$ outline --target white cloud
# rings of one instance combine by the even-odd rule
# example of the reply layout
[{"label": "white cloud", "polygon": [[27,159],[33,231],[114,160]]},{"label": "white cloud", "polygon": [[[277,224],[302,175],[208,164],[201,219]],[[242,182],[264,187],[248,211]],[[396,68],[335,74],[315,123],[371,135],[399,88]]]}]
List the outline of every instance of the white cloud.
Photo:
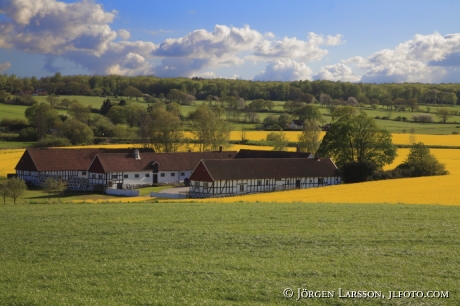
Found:
[{"label": "white cloud", "polygon": [[6,62],[4,63],[0,63],[0,73],[2,73],[9,69],[11,67],[11,63],[10,62]]},{"label": "white cloud", "polygon": [[124,29],[120,29],[118,32],[118,35],[124,40],[126,40],[130,38],[130,32]]},{"label": "white cloud", "polygon": [[[55,65],[56,59],[60,58],[71,61],[95,74],[106,74],[113,73],[129,75],[146,74],[154,74],[161,77],[194,76],[206,71],[222,67],[234,67],[243,64],[250,59],[257,61],[268,62],[266,70],[255,77],[261,79],[281,79],[286,80],[311,78],[312,70],[302,62],[322,59],[328,52],[325,47],[343,43],[342,35],[324,36],[309,32],[306,40],[286,37],[281,40],[275,40],[272,32],[261,33],[247,25],[240,28],[217,24],[211,32],[201,28],[179,38],[167,38],[159,46],[149,41],[128,41],[131,35],[127,29],[113,30],[110,25],[118,15],[117,11],[106,12],[101,4],[97,4],[92,0],[82,0],[70,3],[57,0],[0,0],[0,16],[5,16],[0,23],[0,48],[11,48],[28,53],[45,55],[45,69],[52,72],[60,70]],[[170,33],[160,29],[152,34]],[[157,67],[152,64],[154,60],[162,61]]]},{"label": "white cloud", "polygon": [[312,78],[317,79],[322,79],[334,81],[351,82],[358,82],[362,77],[354,75],[351,68],[343,64],[339,63],[340,64],[330,65],[321,68],[319,72]]},{"label": "white cloud", "polygon": [[116,12],[104,12],[102,6],[91,1],[85,1],[68,4],[54,0],[39,0],[33,1],[7,0],[0,3],[0,13],[6,14],[11,20],[4,22],[0,31],[6,45],[24,51],[45,54],[53,54],[60,55],[73,50],[84,50],[98,56],[105,52],[108,43],[116,37],[116,33],[107,25],[114,20]]},{"label": "white cloud", "polygon": [[242,28],[228,27],[224,25],[216,25],[213,32],[209,32],[203,29],[193,31],[185,36],[180,38],[170,39],[166,39],[159,47],[155,54],[156,56],[170,57],[185,56],[197,58],[205,58],[209,57],[218,58],[222,58],[226,56],[232,56],[236,52],[249,49],[254,46],[257,42],[261,40],[262,36],[258,31],[252,30],[248,25]]},{"label": "white cloud", "polygon": [[286,58],[297,59],[307,61],[313,61],[322,59],[329,52],[325,49],[320,48],[321,45],[336,45],[344,42],[341,35],[323,37],[323,36],[310,32],[306,41],[300,40],[293,38],[284,37],[281,41],[272,41],[266,40],[262,41],[255,47],[254,52],[255,56],[274,59],[277,58]]},{"label": "white cloud", "polygon": [[460,34],[451,34],[443,36],[439,33],[435,33],[430,35],[415,35],[413,39],[400,44],[394,49],[384,49],[373,54],[367,58],[359,57],[359,56],[345,60],[344,63],[353,64],[366,71],[361,80],[365,82],[431,82],[436,83],[449,81],[445,78],[456,79],[455,74],[460,66]]},{"label": "white cloud", "polygon": [[152,65],[148,60],[153,57],[151,54],[158,46],[150,42],[138,41],[135,42],[123,41],[121,42],[112,42],[108,44],[108,49],[102,56],[97,57],[85,52],[67,52],[63,57],[77,63],[86,68],[91,72],[95,74],[117,74],[128,75],[151,74]]},{"label": "white cloud", "polygon": [[271,62],[267,65],[266,69],[254,77],[254,81],[285,81],[304,80],[311,79],[312,74],[312,70],[304,63],[300,63],[289,59],[284,59],[282,60],[275,60]]},{"label": "white cloud", "polygon": [[198,77],[210,79],[219,78],[214,72],[210,71],[206,72],[204,72],[197,75]]},{"label": "white cloud", "polygon": [[180,76],[189,76],[197,74],[198,71],[204,68],[215,68],[225,66],[233,66],[241,64],[245,62],[237,55],[243,51],[250,50],[262,39],[262,35],[257,31],[253,30],[248,26],[241,28],[229,27],[222,25],[216,25],[212,33],[203,29],[193,31],[182,38],[166,39],[152,54],[163,59],[162,64],[154,69],[156,75],[165,77]]}]

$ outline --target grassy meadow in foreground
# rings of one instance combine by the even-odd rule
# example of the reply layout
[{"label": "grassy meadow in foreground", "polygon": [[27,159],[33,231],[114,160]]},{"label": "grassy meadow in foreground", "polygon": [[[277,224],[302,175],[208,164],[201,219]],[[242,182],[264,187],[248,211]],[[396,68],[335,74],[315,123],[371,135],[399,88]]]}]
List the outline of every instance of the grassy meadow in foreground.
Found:
[{"label": "grassy meadow in foreground", "polygon": [[[283,295],[284,288],[316,290],[336,291],[336,298],[302,300],[310,305],[458,305],[460,301],[459,283],[460,279],[460,209],[452,206],[316,204],[285,203],[159,203],[155,204],[0,205],[0,259],[2,266],[0,277],[0,305],[263,305],[294,305],[296,297],[287,300]],[[366,300],[337,298],[338,288],[345,290],[380,290],[387,298],[389,290],[449,291],[449,299],[370,299]]]}]

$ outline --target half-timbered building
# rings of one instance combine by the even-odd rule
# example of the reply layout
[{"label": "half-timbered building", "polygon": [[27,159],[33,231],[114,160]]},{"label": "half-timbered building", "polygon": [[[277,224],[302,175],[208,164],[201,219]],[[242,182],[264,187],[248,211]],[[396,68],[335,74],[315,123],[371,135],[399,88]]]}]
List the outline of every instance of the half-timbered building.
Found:
[{"label": "half-timbered building", "polygon": [[189,178],[193,170],[201,159],[233,159],[237,152],[233,151],[205,152],[154,153],[142,153],[136,151],[133,153],[124,154],[116,153],[107,153],[97,154],[88,169],[89,180],[90,184],[97,184],[114,189],[126,189],[137,188],[157,184],[183,182]]},{"label": "half-timbered building", "polygon": [[341,180],[339,171],[335,164],[330,159],[308,158],[251,158],[247,159],[217,160],[201,160],[194,170],[190,178],[189,197],[214,197],[231,196],[244,194],[319,187],[340,184]]},{"label": "half-timbered building", "polygon": [[[63,148],[27,148],[16,166],[16,175],[30,185],[35,186],[40,186],[46,178],[52,176],[68,182],[68,188],[72,190],[92,190],[88,184],[88,169],[96,155],[105,152],[126,152],[133,151],[133,149],[117,149],[83,148],[79,149]],[[143,152],[154,152],[150,149],[142,149]]]}]

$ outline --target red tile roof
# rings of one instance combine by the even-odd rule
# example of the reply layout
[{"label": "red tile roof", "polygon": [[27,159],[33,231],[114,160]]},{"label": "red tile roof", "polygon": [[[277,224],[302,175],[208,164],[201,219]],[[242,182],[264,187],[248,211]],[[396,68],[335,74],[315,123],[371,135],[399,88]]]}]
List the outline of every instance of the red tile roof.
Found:
[{"label": "red tile roof", "polygon": [[224,151],[222,152],[189,152],[167,153],[140,153],[140,159],[135,159],[134,154],[106,153],[98,154],[88,171],[97,173],[120,172],[125,172],[146,171],[153,170],[153,164],[157,162],[159,171],[176,171],[193,170],[201,159],[233,159],[237,152],[235,151]]},{"label": "red tile roof", "polygon": [[89,148],[76,149],[68,148],[27,148],[16,167],[15,170],[36,171],[86,171],[91,164],[94,158],[98,153],[107,152],[132,152],[134,149],[111,149]]},{"label": "red tile roof", "polygon": [[262,159],[243,159],[221,160],[202,160],[191,175],[190,180],[205,181],[209,182],[223,180],[258,179],[280,178],[303,177],[331,177],[340,176],[339,170],[331,160],[326,158],[322,159],[293,158],[283,159],[275,158],[277,159],[264,158]]},{"label": "red tile roof", "polygon": [[240,149],[240,150],[235,157],[236,158],[291,158],[309,158],[312,154],[308,152],[297,152],[279,151],[257,150]]}]

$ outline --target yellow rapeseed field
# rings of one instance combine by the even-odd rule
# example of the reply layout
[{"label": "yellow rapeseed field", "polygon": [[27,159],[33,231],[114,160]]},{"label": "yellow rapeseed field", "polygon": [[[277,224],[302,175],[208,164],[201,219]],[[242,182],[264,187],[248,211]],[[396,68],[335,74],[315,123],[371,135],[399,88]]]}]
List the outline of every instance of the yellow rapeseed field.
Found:
[{"label": "yellow rapeseed field", "polygon": [[[452,146],[460,146],[460,135],[438,135],[416,134],[401,134],[393,133],[393,143],[400,145],[410,145],[413,141],[418,142],[422,142],[427,145]],[[247,131],[245,136],[248,140],[252,141],[256,141],[265,140],[267,135],[268,135],[269,131]],[[284,132],[289,141],[294,142],[298,141],[298,136],[302,133],[299,131],[288,131]],[[231,131],[231,140],[241,140],[241,131]],[[321,138],[325,136],[325,132],[321,132]]]},{"label": "yellow rapeseed field", "polygon": [[5,176],[10,173],[15,173],[14,169],[18,162],[24,151],[23,149],[10,149],[6,150],[0,150],[0,176]]},{"label": "yellow rapeseed field", "polygon": [[434,135],[418,134],[414,134],[411,138],[411,134],[393,134],[393,143],[403,145],[407,145],[412,143],[412,141],[418,142],[422,142],[426,145],[452,146],[460,146],[460,135]]}]

